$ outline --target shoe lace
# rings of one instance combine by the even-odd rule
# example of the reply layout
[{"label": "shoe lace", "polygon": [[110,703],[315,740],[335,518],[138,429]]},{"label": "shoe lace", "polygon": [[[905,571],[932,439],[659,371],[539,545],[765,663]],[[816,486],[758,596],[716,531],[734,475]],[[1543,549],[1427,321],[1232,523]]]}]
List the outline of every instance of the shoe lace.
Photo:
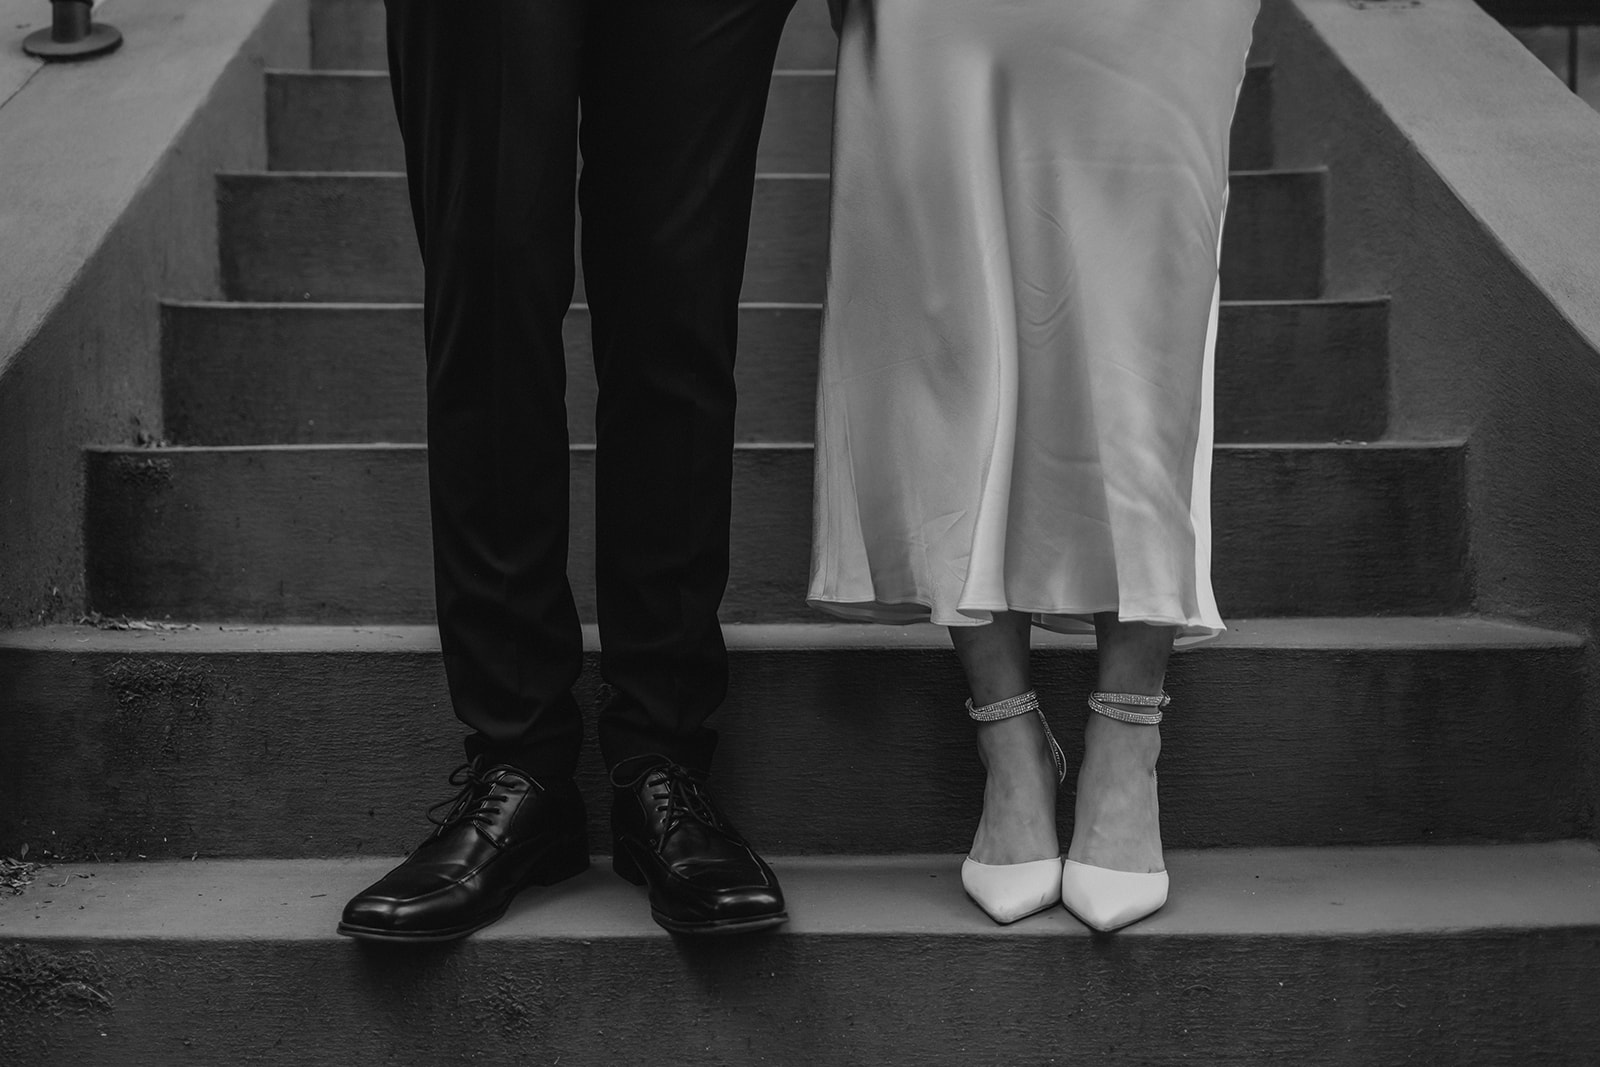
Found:
[{"label": "shoe lace", "polygon": [[706,777],[701,773],[673,764],[657,768],[650,776],[656,780],[651,791],[656,802],[655,811],[663,815],[666,829],[674,828],[688,816],[720,832],[736,837],[737,833],[718,809],[708,791]]},{"label": "shoe lace", "polygon": [[[461,765],[451,772],[448,783],[460,787],[453,796],[430,807],[425,816],[437,827],[436,836],[457,825],[470,825],[480,829],[488,829],[492,819],[501,813],[503,804],[510,799],[509,794],[495,791],[486,772],[470,761]],[[442,815],[436,814],[442,810],[446,813]]]}]

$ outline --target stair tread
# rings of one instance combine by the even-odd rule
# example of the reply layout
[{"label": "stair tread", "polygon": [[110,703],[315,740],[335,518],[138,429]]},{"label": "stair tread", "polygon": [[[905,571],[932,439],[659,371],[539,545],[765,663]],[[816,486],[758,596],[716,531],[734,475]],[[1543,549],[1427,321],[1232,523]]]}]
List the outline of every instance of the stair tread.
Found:
[{"label": "stair tread", "polygon": [[[169,298],[161,301],[162,305],[173,308],[221,310],[232,309],[262,310],[285,309],[307,309],[315,311],[420,309],[424,305],[419,301],[356,301],[184,299]],[[1346,296],[1342,297],[1313,297],[1282,299],[1251,299],[1233,298],[1220,300],[1221,307],[1371,307],[1389,304],[1391,298],[1387,296]],[[819,310],[824,306],[818,301],[785,301],[740,300],[739,308],[750,309]],[[589,306],[584,300],[570,303],[571,310],[588,310]]]},{"label": "stair tread", "polygon": [[[117,630],[67,624],[0,632],[0,649],[115,654],[142,651],[182,654],[340,652],[437,652],[437,628],[432,624],[323,625],[319,624],[248,625],[163,623],[148,629]],[[1351,650],[1577,648],[1586,643],[1582,635],[1484,616],[1371,616],[1227,619],[1228,631],[1187,651],[1234,648]],[[943,628],[929,624],[898,626],[818,621],[813,623],[727,623],[722,627],[729,650],[949,648]],[[1033,636],[1036,648],[1076,647],[1089,639],[1039,630]],[[583,626],[586,649],[599,648],[598,626]]]},{"label": "stair tread", "polygon": [[[262,168],[237,168],[217,170],[218,177],[226,179],[261,179],[287,181],[324,180],[348,180],[352,178],[365,178],[404,181],[404,171],[386,170],[273,170]],[[1328,167],[1321,165],[1304,166],[1277,166],[1266,168],[1235,168],[1229,172],[1232,178],[1274,175],[1327,175]],[[757,179],[788,179],[826,181],[831,177],[828,172],[757,172]]]},{"label": "stair tread", "polygon": [[[347,454],[365,451],[382,452],[426,452],[427,444],[420,442],[379,442],[318,442],[233,445],[165,445],[158,447],[130,444],[89,445],[84,451],[93,453],[150,456],[254,452],[338,452]],[[1399,438],[1370,441],[1349,441],[1215,443],[1215,451],[1300,451],[1333,450],[1373,451],[1452,450],[1466,447],[1466,438],[1408,439]],[[810,451],[816,446],[810,441],[746,441],[734,443],[735,451]],[[568,446],[571,451],[594,451],[594,443],[574,442]]]},{"label": "stair tread", "polygon": [[[349,69],[293,67],[275,67],[269,66],[264,68],[263,73],[269,76],[319,78],[364,78],[388,80],[389,72],[385,70],[353,68]],[[773,70],[773,78],[809,76],[819,76],[834,77],[836,72],[833,68],[820,68],[778,67]],[[1246,64],[1246,71],[1255,72],[1273,69],[1274,63],[1270,60],[1253,57]]]},{"label": "stair tread", "polygon": [[[1120,934],[1119,938],[1278,936],[1298,937],[1600,926],[1600,848],[1587,840],[1515,845],[1197,850],[1168,853],[1176,891],[1164,911]],[[0,900],[0,936],[45,940],[330,940],[345,898],[382,874],[396,858],[180,861],[50,866],[21,897]],[[850,857],[772,858],[787,893],[791,920],[781,933],[788,936],[890,935],[1021,937],[1087,937],[1089,932],[1059,908],[1010,927],[995,926],[962,896],[956,856]],[[667,938],[651,920],[642,895],[598,864],[587,873],[551,889],[524,893],[503,922],[474,936],[476,941]]]}]

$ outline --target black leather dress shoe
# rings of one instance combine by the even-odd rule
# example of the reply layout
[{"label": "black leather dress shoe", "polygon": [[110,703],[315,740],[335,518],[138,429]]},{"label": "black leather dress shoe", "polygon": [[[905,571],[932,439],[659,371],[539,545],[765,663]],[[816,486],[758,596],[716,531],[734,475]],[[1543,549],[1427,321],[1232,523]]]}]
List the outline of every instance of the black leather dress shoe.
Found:
[{"label": "black leather dress shoe", "polygon": [[631,883],[648,886],[653,918],[661,926],[675,933],[711,934],[748,932],[780,924],[787,919],[784,898],[774,874],[719,811],[705,785],[704,775],[665,761],[651,766],[624,783],[615,778],[613,807],[614,871]]},{"label": "black leather dress shoe", "polygon": [[[442,941],[462,937],[499,919],[519,891],[531,885],[550,885],[583,872],[589,866],[584,805],[576,786],[569,780],[544,784],[507,765],[480,768],[468,763],[452,774],[450,783],[461,786],[459,794],[428,812],[438,828],[403,862],[348,903],[337,932],[359,938],[395,941]],[[434,812],[449,806],[445,817],[435,819]]]}]

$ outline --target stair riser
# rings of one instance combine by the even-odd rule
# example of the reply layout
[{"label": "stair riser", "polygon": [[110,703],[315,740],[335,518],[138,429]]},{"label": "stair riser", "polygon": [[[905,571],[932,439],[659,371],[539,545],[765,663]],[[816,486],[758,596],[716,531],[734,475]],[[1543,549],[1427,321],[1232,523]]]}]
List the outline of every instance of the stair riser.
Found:
[{"label": "stair riser", "polygon": [[[348,73],[270,72],[267,76],[267,131],[269,167],[285,171],[403,171],[404,160],[388,77],[380,75]],[[774,173],[824,173],[829,171],[834,79],[830,73],[777,73],[772,82],[757,169]],[[1260,66],[1249,69],[1241,93],[1232,139],[1231,161],[1235,169],[1264,169],[1271,166],[1270,71]]]},{"label": "stair riser", "polygon": [[[424,440],[422,328],[420,307],[254,306],[199,304],[164,308],[164,409],[166,433],[176,443],[203,445],[394,442]],[[1382,436],[1387,414],[1387,303],[1380,301],[1342,303],[1226,305],[1221,316],[1217,370],[1217,438],[1223,442],[1369,440]],[[748,307],[741,313],[737,434],[745,442],[802,442],[812,440],[819,311],[810,307]],[[573,441],[592,442],[595,393],[587,309],[578,308],[567,318],[569,421]]]},{"label": "stair riser", "polygon": [[[189,620],[346,622],[431,619],[433,595],[424,449],[401,446],[347,449],[90,451],[86,531],[90,606],[104,613]],[[1240,448],[1219,449],[1214,468],[1214,582],[1222,610],[1235,616],[1450,613],[1467,605],[1462,449]],[[809,572],[813,455],[808,447],[740,449],[735,454],[732,572],[722,614],[726,621],[816,620],[802,602]],[[571,572],[582,617],[593,620],[593,452],[573,452]]]},{"label": "stair riser", "polygon": [[[326,70],[386,70],[388,65],[382,0],[314,0],[311,4],[311,51],[313,67]],[[799,0],[786,25],[777,58],[779,69],[832,69],[836,54],[836,40],[828,20],[828,10],[824,0]]]},{"label": "stair riser", "polygon": [[1600,977],[1600,933],[1586,929],[1344,937],[1156,938],[1122,935],[1112,942],[1019,935],[1002,939],[850,935],[697,941],[641,938],[495,940],[481,936],[450,948],[390,950],[323,941],[57,941],[0,948],[0,974],[51,975],[104,996],[82,1004],[58,989],[23,1000],[12,1029],[19,1062],[123,1064],[649,1063],[963,1064],[1065,1063],[1367,1065],[1371,1064],[1580,1065],[1600,1059],[1591,992]]},{"label": "stair riser", "polygon": [[[434,649],[171,653],[0,649],[0,691],[11,714],[10,743],[0,753],[0,853],[13,854],[22,842],[82,858],[391,855],[407,851],[424,828],[422,809],[449,792],[443,777],[462,758],[438,654]],[[1219,646],[1177,655],[1166,683],[1176,702],[1163,730],[1161,785],[1164,842],[1171,848],[1555,839],[1582,833],[1581,648],[1301,649]],[[718,791],[750,838],[775,854],[961,853],[969,844],[981,805],[983,778],[961,703],[966,690],[949,648],[752,648],[735,645],[729,701],[718,718]],[[1073,769],[1081,756],[1082,699],[1093,683],[1093,654],[1085,647],[1036,649],[1033,672]],[[591,749],[579,776],[590,806],[591,849],[610,852],[608,788]],[[599,664],[591,653],[577,696],[594,726]],[[1061,830],[1071,833],[1073,778],[1062,789]],[[1507,730],[1507,707],[1535,716]]]},{"label": "stair riser", "polygon": [[[322,74],[307,72],[269,72],[267,76],[267,135],[269,167],[283,171],[403,171],[405,166],[389,78],[365,74]],[[757,165],[760,171],[771,173],[826,173],[830,166],[831,119],[834,81],[830,73],[808,73],[775,75],[770,93]]]},{"label": "stair riser", "polygon": [[[419,442],[425,439],[422,313],[419,306],[367,307],[184,305],[164,308],[164,408],[166,431],[175,442],[193,444]],[[740,315],[738,437],[745,442],[803,442],[810,439],[814,420],[819,311],[811,307],[745,308]],[[593,443],[596,392],[588,311],[578,307],[566,318],[569,430],[573,442]]]},{"label": "stair riser", "polygon": [[[224,291],[231,299],[274,301],[415,301],[421,296],[421,270],[403,176],[385,175],[247,173],[219,175],[220,256]],[[1319,171],[1243,172],[1234,175],[1222,259],[1223,296],[1227,299],[1312,299],[1321,294],[1326,175]],[[818,302],[824,293],[829,187],[825,177],[767,177],[757,179],[743,298],[755,302]]]}]

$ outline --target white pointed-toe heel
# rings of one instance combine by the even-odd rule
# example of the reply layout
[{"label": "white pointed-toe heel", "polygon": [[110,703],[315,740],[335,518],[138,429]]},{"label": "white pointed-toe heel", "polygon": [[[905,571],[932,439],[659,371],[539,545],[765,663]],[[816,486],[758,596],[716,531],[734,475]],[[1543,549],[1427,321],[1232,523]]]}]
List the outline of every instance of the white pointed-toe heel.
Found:
[{"label": "white pointed-toe heel", "polygon": [[[1086,925],[1099,932],[1112,932],[1147,917],[1163,907],[1168,898],[1170,880],[1166,871],[1136,872],[1114,870],[1067,859],[1062,866],[1061,897],[1064,907]],[[1161,710],[1171,702],[1164,692],[1157,696],[1115,693],[1092,693],[1088,701],[1089,707],[1096,713],[1121,721],[1141,725],[1158,726],[1163,717]],[[1156,708],[1151,714],[1131,712],[1110,706],[1110,702]]]},{"label": "white pointed-toe heel", "polygon": [[1062,883],[1060,858],[1001,865],[983,864],[968,857],[964,860],[961,871],[962,885],[968,896],[997,923],[1008,924],[1053,907],[1060,901]]},{"label": "white pointed-toe heel", "polygon": [[[999,865],[983,864],[967,856],[962,865],[962,885],[968,896],[997,923],[1008,924],[1052,907],[1061,900],[1061,857]],[[1057,770],[1058,784],[1064,780],[1066,769],[1065,758],[1044,716],[1035,691],[975,709],[968,699],[966,709],[972,720],[990,722],[1033,712],[1038,713]]]},{"label": "white pointed-toe heel", "polygon": [[1118,871],[1069,860],[1064,861],[1060,891],[1065,908],[1086,925],[1097,931],[1110,932],[1148,917],[1165,904],[1170,889],[1167,871],[1148,873]]}]

